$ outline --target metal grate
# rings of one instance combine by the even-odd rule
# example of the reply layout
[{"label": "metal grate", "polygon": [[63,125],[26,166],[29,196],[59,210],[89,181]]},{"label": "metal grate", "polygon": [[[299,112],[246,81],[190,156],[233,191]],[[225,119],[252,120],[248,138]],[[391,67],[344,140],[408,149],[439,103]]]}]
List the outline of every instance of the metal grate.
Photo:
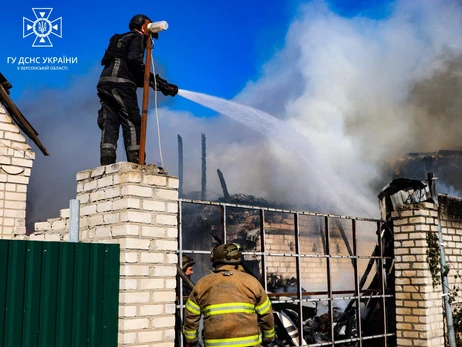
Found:
[{"label": "metal grate", "polygon": [[[382,221],[376,219],[344,216],[235,204],[183,199],[179,199],[179,216],[178,225],[179,255],[188,254],[203,257],[210,254],[210,249],[206,248],[207,242],[202,242],[205,248],[198,247],[197,239],[206,235],[193,235],[194,230],[187,230],[188,221],[200,219],[201,209],[211,205],[218,209],[215,222],[220,221],[219,232],[222,240],[229,241],[229,215],[238,211],[253,213],[259,222],[258,228],[259,250],[244,250],[244,256],[257,258],[261,272],[259,278],[272,301],[274,310],[289,304],[296,308],[297,319],[292,321],[298,331],[298,335],[290,341],[287,337],[283,345],[316,346],[394,346],[395,334],[393,300],[394,300],[392,236],[391,228]],[[303,307],[307,303],[327,303],[327,341],[320,343],[307,343],[304,328],[312,317],[307,317]],[[274,251],[268,243],[270,234],[265,216],[277,213],[290,217],[292,234],[285,232],[290,240],[291,250]],[[293,260],[296,281],[295,288],[279,293],[268,291],[269,270],[273,264],[288,259]],[[302,283],[311,281],[302,273],[310,259],[325,262],[325,288],[321,290],[305,290]],[[319,220],[318,238],[322,241],[322,247],[315,246],[311,249],[303,249],[301,239],[308,237],[301,231],[301,218],[312,218]],[[342,262],[351,263],[353,288],[349,289],[337,289],[333,279],[334,269]],[[358,231],[363,238],[365,224],[368,237],[372,234],[371,229],[376,231],[375,247],[371,255],[363,255],[358,245]],[[345,315],[347,320],[354,314],[354,324],[345,327],[355,332],[343,338],[339,332],[339,327]],[[177,309],[178,319],[183,320],[184,297],[179,292]],[[369,331],[362,323],[366,319],[371,319],[373,314],[380,324]],[[344,311],[336,314],[335,309],[338,302],[348,302]],[[359,261],[368,262],[363,273],[359,272]],[[185,208],[197,208],[197,213],[185,213]],[[186,241],[194,236],[196,247]],[[375,266],[376,272],[372,279],[368,276]],[[332,249],[334,237],[336,241],[337,249]],[[312,235],[316,234],[315,228],[311,226]],[[338,250],[341,242],[343,254]],[[351,238],[346,235],[346,225]],[[364,303],[367,310],[361,308]],[[180,339],[182,345],[182,335]]]}]

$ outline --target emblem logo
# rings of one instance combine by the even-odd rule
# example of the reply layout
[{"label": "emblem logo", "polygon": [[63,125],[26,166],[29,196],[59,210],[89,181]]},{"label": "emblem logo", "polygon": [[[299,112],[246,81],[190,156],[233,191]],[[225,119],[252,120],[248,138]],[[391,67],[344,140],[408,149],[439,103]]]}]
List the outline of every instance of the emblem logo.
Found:
[{"label": "emblem logo", "polygon": [[27,37],[30,35],[35,34],[36,37],[31,47],[54,47],[49,37],[50,34],[54,35],[60,38],[62,37],[62,16],[52,21],[49,18],[54,8],[31,8],[35,16],[35,20],[33,20],[23,17],[23,38]]}]

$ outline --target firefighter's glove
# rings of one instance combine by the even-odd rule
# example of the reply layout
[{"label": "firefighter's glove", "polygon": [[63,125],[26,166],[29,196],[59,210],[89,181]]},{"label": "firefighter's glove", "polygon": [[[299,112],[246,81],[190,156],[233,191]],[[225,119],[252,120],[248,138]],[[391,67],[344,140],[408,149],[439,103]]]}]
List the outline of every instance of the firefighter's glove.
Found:
[{"label": "firefighter's glove", "polygon": [[178,92],[178,88],[176,85],[168,83],[165,79],[162,78],[157,74],[155,79],[157,86],[158,87],[154,89],[161,91],[165,96],[171,95],[169,96],[175,96]]},{"label": "firefighter's glove", "polygon": [[270,346],[273,341],[273,338],[263,338],[262,341],[261,345],[264,346]]}]

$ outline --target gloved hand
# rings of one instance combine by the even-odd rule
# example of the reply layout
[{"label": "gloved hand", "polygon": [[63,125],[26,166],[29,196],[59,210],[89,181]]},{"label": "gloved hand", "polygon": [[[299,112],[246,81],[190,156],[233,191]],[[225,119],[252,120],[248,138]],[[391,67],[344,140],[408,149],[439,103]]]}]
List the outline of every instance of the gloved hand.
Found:
[{"label": "gloved hand", "polygon": [[262,341],[261,345],[264,346],[268,346],[272,343],[273,339],[274,338],[263,338]]},{"label": "gloved hand", "polygon": [[168,83],[165,79],[161,78],[157,73],[155,79],[156,83],[156,87],[155,90],[157,90],[161,91],[164,95],[169,96],[167,95],[175,96],[178,92],[178,88],[176,85]]}]

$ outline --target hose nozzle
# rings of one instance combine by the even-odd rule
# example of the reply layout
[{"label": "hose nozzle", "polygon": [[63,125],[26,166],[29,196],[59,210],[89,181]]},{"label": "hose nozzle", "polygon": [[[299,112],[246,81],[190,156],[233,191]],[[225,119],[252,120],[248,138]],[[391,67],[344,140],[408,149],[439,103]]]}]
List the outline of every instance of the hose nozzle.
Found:
[{"label": "hose nozzle", "polygon": [[168,27],[168,23],[165,21],[160,21],[156,22],[152,22],[147,25],[147,28],[151,33],[156,34],[167,29]]}]

